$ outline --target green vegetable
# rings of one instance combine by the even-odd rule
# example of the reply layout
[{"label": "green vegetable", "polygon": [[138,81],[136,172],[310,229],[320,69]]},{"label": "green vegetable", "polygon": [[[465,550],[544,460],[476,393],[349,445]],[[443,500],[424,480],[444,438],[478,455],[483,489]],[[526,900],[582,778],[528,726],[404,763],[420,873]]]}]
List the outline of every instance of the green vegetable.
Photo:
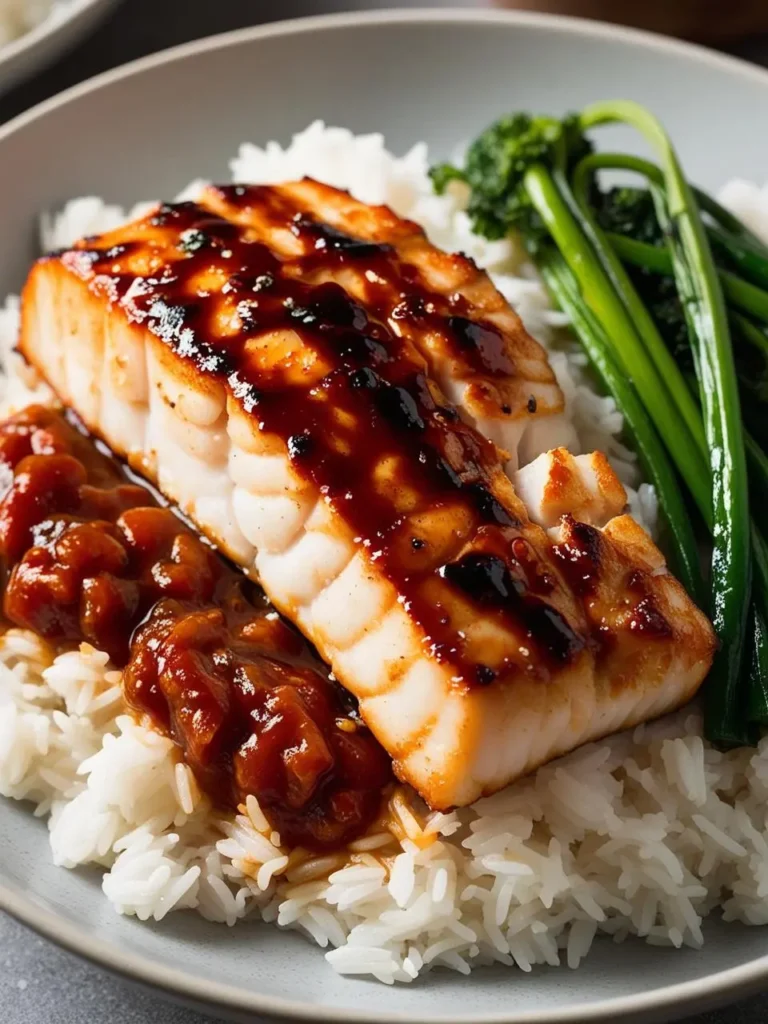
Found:
[{"label": "green vegetable", "polygon": [[698,547],[689,515],[673,468],[669,461],[661,441],[634,390],[612,355],[612,347],[599,322],[584,302],[576,280],[562,256],[553,246],[543,246],[538,251],[538,266],[549,292],[558,306],[567,313],[572,327],[582,344],[592,366],[621,411],[644,469],[655,488],[663,514],[674,541],[675,567],[687,590],[702,604],[706,601],[701,572]]},{"label": "green vegetable", "polygon": [[[693,531],[674,470],[680,474],[713,536],[710,610],[720,644],[705,690],[707,734],[725,747],[750,740],[749,716],[768,725],[768,546],[750,517],[745,443],[749,446],[751,479],[768,490],[768,462],[762,424],[768,395],[768,337],[756,323],[768,323],[768,249],[722,206],[687,183],[672,144],[657,119],[634,102],[596,103],[564,121],[515,114],[492,125],[469,149],[465,168],[442,166],[432,173],[438,191],[457,179],[470,186],[469,214],[476,231],[494,239],[518,230],[555,300],[565,310],[595,369],[620,406],[647,473],[655,484],[674,543],[680,574],[695,596],[702,594]],[[593,127],[618,121],[637,128],[657,153],[659,166],[631,155],[594,153],[586,135]],[[606,167],[642,175],[648,188],[599,190],[596,173]],[[740,389],[752,433],[746,438],[742,426]],[[724,265],[715,265],[713,248]]]},{"label": "green vegetable", "polygon": [[688,464],[695,464],[695,478],[697,483],[701,481],[701,492],[691,482],[691,477],[678,461],[678,465],[706,521],[710,518],[711,497],[708,490],[704,492],[706,476],[706,445],[699,410],[683,376],[646,307],[637,292],[620,260],[610,245],[598,222],[598,218],[590,207],[590,198],[594,190],[590,178],[580,170],[582,162],[578,162],[573,171],[573,191],[575,202],[579,209],[584,230],[634,325],[642,345],[652,361],[690,435],[684,438],[686,445],[692,440],[698,448],[698,453],[692,451],[687,455]]},{"label": "green vegetable", "polygon": [[747,453],[750,472],[750,483],[753,495],[759,503],[757,507],[768,508],[768,457],[753,436],[747,435],[746,440]]},{"label": "green vegetable", "polygon": [[[630,187],[615,187],[597,193],[595,211],[599,224],[604,231],[610,234],[623,236],[641,243],[658,247],[664,245],[656,216],[655,207],[650,192],[646,189]],[[584,161],[581,172],[589,182],[598,168],[593,161]]]},{"label": "green vegetable", "polygon": [[[671,276],[673,272],[672,267],[672,260],[667,250],[656,245],[626,237],[622,234],[607,233],[606,237],[619,258],[624,262],[659,275]],[[750,315],[764,323],[768,323],[768,291],[763,290],[727,271],[720,270],[719,274],[721,286],[725,296],[732,306]]]},{"label": "green vegetable", "polygon": [[[709,217],[706,227],[708,237],[715,253],[724,260],[726,268],[762,288],[768,288],[768,246],[714,199],[699,189],[691,188],[702,212]],[[597,209],[605,229],[628,235],[641,241],[656,243],[649,211],[649,196],[645,191],[627,188],[614,191],[627,194],[601,198]],[[581,160],[581,173],[591,175],[600,170],[622,170],[632,172],[658,185],[663,185],[663,176],[660,168],[651,162],[631,155],[611,153],[591,153]]]},{"label": "green vegetable", "polygon": [[768,625],[768,545],[758,529],[753,523],[753,544],[757,599],[751,624],[749,688],[748,693],[748,713],[750,720],[762,726],[768,726]]},{"label": "green vegetable", "polygon": [[717,225],[709,227],[709,237],[714,251],[727,267],[760,288],[768,288],[768,252],[760,244],[748,239],[734,237]]},{"label": "green vegetable", "polygon": [[523,231],[529,239],[542,236],[544,232],[522,184],[525,172],[534,165],[550,166],[555,162],[557,151],[565,150],[570,161],[581,159],[591,148],[580,131],[575,116],[560,120],[548,117],[532,117],[526,114],[516,114],[497,121],[478,137],[468,151],[465,166],[461,169],[449,164],[442,164],[432,168],[430,173],[434,188],[439,193],[443,192],[451,181],[460,180],[469,185],[471,192],[467,211],[476,232],[490,239],[500,239],[512,229]]},{"label": "green vegetable", "polygon": [[694,348],[706,436],[711,458],[713,513],[712,592],[711,615],[720,644],[705,689],[705,721],[708,734],[726,746],[741,742],[743,733],[738,704],[743,652],[750,602],[751,562],[748,481],[737,377],[725,301],[695,195],[683,174],[674,148],[658,121],[647,110],[629,101],[594,104],[581,112],[580,123],[585,128],[619,121],[637,128],[656,150],[660,159],[665,195],[655,194],[657,218],[668,245]]},{"label": "green vegetable", "polygon": [[749,689],[747,712],[749,720],[763,727],[768,726],[768,631],[765,620],[759,611],[755,610],[751,625]]},{"label": "green vegetable", "polygon": [[[631,379],[705,519],[709,519],[711,502],[703,434],[691,397],[674,363],[668,357],[661,372],[646,350],[633,318],[636,306],[628,310],[616,290],[592,244],[588,240],[573,208],[577,205],[564,194],[566,171],[590,151],[578,131],[575,117],[560,123],[551,119],[518,115],[496,122],[470,146],[463,170],[442,165],[432,171],[433,182],[438,192],[458,178],[470,186],[471,192],[467,211],[477,232],[495,239],[512,230],[520,231],[534,256],[537,245],[551,235],[578,281],[584,298],[612,342],[615,357]],[[668,354],[660,339],[654,353],[662,361]],[[680,405],[686,407],[686,417],[680,416]]]},{"label": "green vegetable", "polygon": [[768,426],[765,422],[766,418],[765,405],[768,401],[768,337],[746,317],[734,312],[732,316],[735,336],[738,343],[738,369],[741,386],[741,395],[746,408],[746,414],[755,413],[763,430]]}]

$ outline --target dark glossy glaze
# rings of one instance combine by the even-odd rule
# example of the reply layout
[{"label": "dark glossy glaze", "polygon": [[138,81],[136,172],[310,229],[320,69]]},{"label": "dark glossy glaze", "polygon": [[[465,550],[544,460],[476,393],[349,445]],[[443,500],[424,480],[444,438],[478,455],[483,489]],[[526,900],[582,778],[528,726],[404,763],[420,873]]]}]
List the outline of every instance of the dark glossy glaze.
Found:
[{"label": "dark glossy glaze", "polygon": [[255,795],[285,842],[317,848],[336,847],[362,834],[380,810],[382,789],[392,780],[389,761],[300,636],[272,611],[261,592],[235,571],[167,508],[157,506],[149,491],[128,481],[117,463],[102,454],[57,413],[42,407],[31,407],[0,426],[0,467],[3,495],[0,504],[0,552],[7,577],[4,598],[5,618],[58,644],[70,645],[86,640],[124,667],[123,686],[127,703],[174,737],[204,790],[220,803],[234,807],[249,794]]},{"label": "dark glossy glaze", "polygon": [[561,522],[561,541],[553,547],[554,556],[573,591],[581,597],[597,625],[594,637],[604,653],[615,649],[615,642],[620,631],[641,641],[668,640],[674,637],[674,630],[663,614],[649,585],[647,573],[621,565],[618,569],[621,584],[617,600],[608,588],[608,602],[600,595],[605,586],[607,572],[615,573],[616,569],[609,566],[615,559],[609,543],[599,529],[566,515]]},{"label": "dark glossy glaze", "polygon": [[[392,245],[359,240],[317,221],[272,188],[235,186],[216,189],[216,202],[230,210],[227,220],[192,202],[162,206],[146,220],[101,240],[90,240],[62,257],[66,266],[171,347],[197,371],[222,380],[260,429],[284,438],[295,470],[312,481],[348,522],[381,571],[393,581],[412,618],[422,626],[434,656],[451,663],[455,684],[484,685],[500,674],[519,670],[543,678],[584,649],[589,639],[541,531],[533,528],[509,489],[500,492],[500,459],[494,446],[464,423],[438,390],[416,348],[392,329],[399,319],[406,329],[452,333],[456,353],[489,375],[510,373],[508,350],[493,325],[472,319],[463,297],[435,295],[421,283],[416,268],[399,259]],[[464,627],[480,614],[493,617],[508,639],[486,653],[466,649]],[[447,509],[457,524],[447,540],[437,547],[414,526],[419,514]],[[501,562],[506,582],[503,588],[489,589],[481,574],[461,567],[485,556]],[[279,254],[261,239],[275,228],[289,233],[298,252]],[[339,283],[348,271],[366,279],[365,296],[353,298]],[[284,331],[273,353],[252,344],[261,334]],[[376,483],[374,470],[388,464],[395,467],[386,487]],[[259,229],[243,226],[253,213]]]},{"label": "dark glossy glaze", "polygon": [[599,531],[590,525],[579,522],[568,516],[564,521],[564,537],[554,548],[554,553],[573,590],[582,597],[589,598],[596,590],[601,579],[602,546],[603,542]]}]

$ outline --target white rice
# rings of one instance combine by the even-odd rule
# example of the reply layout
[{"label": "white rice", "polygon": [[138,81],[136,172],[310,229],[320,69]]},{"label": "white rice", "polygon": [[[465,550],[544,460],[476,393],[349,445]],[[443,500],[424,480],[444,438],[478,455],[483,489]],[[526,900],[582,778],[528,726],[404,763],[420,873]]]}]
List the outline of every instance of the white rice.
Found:
[{"label": "white rice", "polygon": [[[120,680],[103,655],[88,647],[55,658],[32,634],[11,630],[0,643],[0,793],[33,803],[36,814],[48,816],[53,860],[66,868],[95,863],[103,869],[103,891],[118,912],[158,921],[170,911],[194,908],[205,917],[231,925],[249,914],[303,932],[326,951],[326,959],[339,973],[372,976],[385,983],[409,982],[437,965],[463,972],[495,961],[530,970],[534,964],[579,966],[598,934],[620,941],[634,934],[655,945],[700,947],[703,917],[721,906],[726,920],[768,924],[768,745],[721,754],[703,741],[697,712],[685,712],[580,750],[469,809],[451,814],[429,813],[402,790],[392,802],[400,840],[386,832],[365,836],[349,853],[307,859],[283,848],[252,796],[235,818],[222,818],[212,809],[170,741],[121,714]],[[510,241],[489,243],[471,234],[459,189],[442,198],[430,194],[426,148],[420,143],[401,159],[389,155],[379,134],[360,137],[315,123],[287,148],[244,145],[233,163],[233,176],[240,181],[271,182],[310,174],[421,222],[437,244],[466,251],[487,269],[534,333],[547,344],[584,449],[606,450],[631,492],[633,511],[652,530],[657,506],[652,488],[639,482],[634,456],[619,441],[623,421],[613,402],[593,391],[580,354],[570,343],[554,340],[562,317],[550,308],[535,273]],[[79,199],[43,225],[44,245],[53,248],[120,222],[125,213],[96,199]],[[737,210],[768,232],[768,193],[742,183],[725,195]],[[17,299],[0,311],[0,338],[13,372],[19,369],[9,352],[19,323]],[[35,383],[12,374],[6,386],[5,405],[21,406]]]}]

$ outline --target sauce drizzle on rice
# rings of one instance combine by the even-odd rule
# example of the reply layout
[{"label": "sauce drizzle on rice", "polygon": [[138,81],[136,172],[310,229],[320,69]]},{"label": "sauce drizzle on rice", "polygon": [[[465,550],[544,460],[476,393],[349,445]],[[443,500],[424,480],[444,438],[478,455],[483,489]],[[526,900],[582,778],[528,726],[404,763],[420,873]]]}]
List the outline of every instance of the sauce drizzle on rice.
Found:
[{"label": "sauce drizzle on rice", "polygon": [[103,455],[54,410],[34,405],[0,425],[0,461],[6,490],[0,504],[0,549],[7,578],[3,609],[8,620],[64,647],[86,640],[124,667],[123,688],[128,704],[174,738],[202,788],[220,805],[235,807],[253,793],[285,843],[319,849],[338,847],[362,835],[380,812],[383,791],[391,781],[390,761],[297,632],[272,611],[260,591],[230,567],[168,508],[158,507],[148,489],[129,483],[117,463]]}]

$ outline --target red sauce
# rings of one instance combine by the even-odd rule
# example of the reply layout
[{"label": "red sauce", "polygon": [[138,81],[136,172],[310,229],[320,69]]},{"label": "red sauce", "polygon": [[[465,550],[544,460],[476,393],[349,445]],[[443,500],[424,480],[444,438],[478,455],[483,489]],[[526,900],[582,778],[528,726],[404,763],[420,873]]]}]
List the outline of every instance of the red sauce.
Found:
[{"label": "red sauce", "polygon": [[[489,376],[510,373],[509,346],[492,324],[473,318],[462,295],[442,296],[427,289],[416,268],[401,260],[392,246],[354,238],[316,220],[270,188],[233,186],[217,189],[217,195],[243,218],[240,225],[192,202],[162,206],[146,220],[120,230],[121,245],[89,240],[61,257],[65,265],[205,375],[221,380],[262,429],[285,439],[295,470],[311,481],[350,524],[383,573],[393,581],[412,618],[422,627],[434,656],[451,664],[457,685],[487,685],[495,676],[521,670],[544,680],[565,661],[578,656],[591,641],[542,532],[517,519],[513,505],[497,492],[498,455],[494,446],[464,422],[432,382],[425,360],[408,340],[409,332],[437,332],[452,338],[455,356]],[[508,633],[506,648],[497,643],[488,665],[467,647],[465,626],[480,614],[495,617]],[[245,226],[250,211],[293,234],[300,244],[301,255],[280,257]],[[442,509],[461,510],[450,543],[437,548],[414,528],[413,517]],[[254,340],[274,330],[298,339],[296,349],[277,363],[265,361]],[[365,296],[359,302],[330,277],[352,271],[365,282]],[[395,464],[393,486],[381,487],[375,477],[376,468]],[[492,559],[499,570],[478,568]],[[409,506],[399,500],[404,493],[413,497]]]},{"label": "red sauce", "polygon": [[0,553],[7,579],[2,610],[9,621],[64,646],[87,640],[124,667],[123,686],[128,704],[174,738],[201,785],[216,802],[235,807],[253,793],[285,843],[319,849],[342,845],[363,833],[380,811],[382,790],[391,780],[390,762],[301,637],[272,611],[262,594],[239,573],[234,571],[169,509],[158,506],[149,490],[129,482],[121,468],[53,410],[34,406],[0,425]]}]

